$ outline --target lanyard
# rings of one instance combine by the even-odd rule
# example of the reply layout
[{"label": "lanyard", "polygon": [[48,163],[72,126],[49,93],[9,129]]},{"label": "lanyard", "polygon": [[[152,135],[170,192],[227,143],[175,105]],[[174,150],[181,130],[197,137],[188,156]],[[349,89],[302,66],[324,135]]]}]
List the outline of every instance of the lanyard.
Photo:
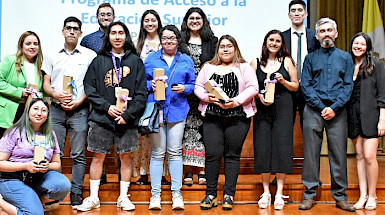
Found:
[{"label": "lanyard", "polygon": [[112,52],[111,53],[112,59],[115,70],[117,75],[118,83],[119,85],[121,78],[121,62],[122,56],[119,56],[119,61],[120,65],[119,68],[117,67],[116,58]]}]

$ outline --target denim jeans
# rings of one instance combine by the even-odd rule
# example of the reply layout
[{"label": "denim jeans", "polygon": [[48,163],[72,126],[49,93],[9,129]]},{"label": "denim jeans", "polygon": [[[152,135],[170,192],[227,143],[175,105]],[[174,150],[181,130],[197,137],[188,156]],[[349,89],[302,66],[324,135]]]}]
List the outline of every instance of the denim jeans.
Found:
[{"label": "denim jeans", "polygon": [[17,214],[30,215],[39,215],[44,214],[44,210],[40,201],[39,196],[45,196],[50,199],[55,200],[63,200],[69,192],[71,187],[71,184],[66,176],[56,171],[47,171],[44,175],[41,183],[36,186],[31,188],[18,179],[0,179],[0,194],[3,196],[4,200],[15,206],[17,209]]},{"label": "denim jeans", "polygon": [[163,170],[163,164],[165,156],[166,150],[169,156],[169,166],[171,178],[171,184],[172,196],[176,195],[181,194],[180,190],[182,185],[183,164],[182,161],[182,141],[184,130],[185,125],[185,121],[180,122],[169,123],[165,122],[163,127],[160,128],[160,133],[155,133],[150,135],[152,146],[150,166],[150,170],[151,184],[152,189],[151,192],[153,196],[161,194],[161,182]]},{"label": "denim jeans", "polygon": [[82,194],[82,191],[86,166],[86,161],[85,152],[87,136],[88,128],[88,105],[83,104],[83,105],[71,111],[66,111],[61,108],[60,105],[54,103],[51,106],[51,113],[53,128],[55,132],[61,151],[61,157],[63,156],[67,133],[69,130],[70,137],[70,141],[71,151],[70,155],[73,160],[72,171],[72,180],[71,193]]}]

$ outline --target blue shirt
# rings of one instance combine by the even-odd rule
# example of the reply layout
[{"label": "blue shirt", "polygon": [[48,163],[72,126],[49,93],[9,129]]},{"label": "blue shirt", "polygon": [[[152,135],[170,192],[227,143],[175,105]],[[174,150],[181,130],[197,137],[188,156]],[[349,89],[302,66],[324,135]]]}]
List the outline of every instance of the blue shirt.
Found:
[{"label": "blue shirt", "polygon": [[328,107],[332,108],[335,112],[339,111],[349,99],[353,88],[353,80],[354,64],[350,55],[350,54],[335,47],[327,48],[322,48],[321,48],[307,55],[304,62],[301,80],[301,88],[307,104],[322,111],[324,108]]},{"label": "blue shirt", "polygon": [[[188,55],[177,52],[170,67],[169,67],[167,63],[163,57],[162,48],[158,51],[150,54],[146,59],[144,64],[146,73],[147,83],[147,90],[149,94],[147,102],[151,102],[156,101],[154,98],[154,93],[152,89],[153,71],[154,68],[163,68],[165,72],[165,76],[170,77],[171,72],[175,65],[178,59],[181,58],[171,78],[171,80],[166,80],[167,83],[169,81],[169,85],[166,89],[166,100],[161,102],[163,111],[163,119],[169,122],[179,122],[185,120],[186,116],[189,111],[189,106],[186,97],[194,92],[195,78],[195,73],[194,64],[192,60]],[[183,93],[176,93],[171,90],[171,85],[174,84],[184,85],[185,89]]]},{"label": "blue shirt", "polygon": [[84,37],[81,41],[80,45],[90,49],[97,53],[100,49],[103,43],[104,37],[104,32],[99,29],[99,30]]}]

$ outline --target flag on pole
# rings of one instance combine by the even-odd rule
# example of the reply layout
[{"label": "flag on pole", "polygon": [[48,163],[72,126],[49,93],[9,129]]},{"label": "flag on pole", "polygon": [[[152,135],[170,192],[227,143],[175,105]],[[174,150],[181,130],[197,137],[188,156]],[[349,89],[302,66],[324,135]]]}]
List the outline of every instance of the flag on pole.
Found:
[{"label": "flag on pole", "polygon": [[381,14],[377,0],[365,0],[364,5],[363,15],[362,32],[366,33],[371,37],[373,45],[374,53],[381,59],[385,59],[385,33],[382,19]]}]

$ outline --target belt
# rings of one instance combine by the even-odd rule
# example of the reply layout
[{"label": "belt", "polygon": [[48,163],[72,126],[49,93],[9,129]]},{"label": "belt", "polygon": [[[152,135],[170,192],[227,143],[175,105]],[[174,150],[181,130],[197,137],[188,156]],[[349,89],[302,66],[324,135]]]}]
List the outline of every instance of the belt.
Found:
[{"label": "belt", "polygon": [[40,181],[43,175],[43,173],[31,173],[27,171],[18,171],[16,172],[1,172],[0,174],[0,178],[5,179],[17,179],[25,183],[26,184],[32,184],[37,182]]}]

